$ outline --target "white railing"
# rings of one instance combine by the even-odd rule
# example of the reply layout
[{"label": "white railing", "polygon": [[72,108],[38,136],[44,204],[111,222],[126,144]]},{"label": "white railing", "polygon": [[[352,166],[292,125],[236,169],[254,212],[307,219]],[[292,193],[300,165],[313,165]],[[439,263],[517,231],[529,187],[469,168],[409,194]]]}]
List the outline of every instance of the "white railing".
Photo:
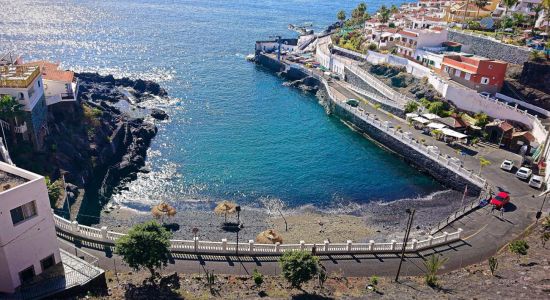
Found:
[{"label": "white railing", "polygon": [[404,95],[394,90],[383,82],[359,67],[352,65],[346,65],[346,68],[378,91],[389,99],[404,107],[406,103],[411,101],[415,102],[417,101]]},{"label": "white railing", "polygon": [[322,79],[323,84],[328,92],[330,98],[332,98],[333,102],[356,117],[364,121],[406,145],[450,170],[459,175],[468,181],[481,188],[486,187],[486,180],[477,174],[475,174],[473,170],[469,170],[462,167],[462,165],[455,162],[459,159],[444,156],[431,150],[426,146],[413,139],[408,132],[402,132],[394,128],[390,127],[383,122],[376,119],[376,117],[366,113],[358,108],[346,104],[344,99],[339,100],[331,93],[330,88],[326,80]]},{"label": "white railing", "polygon": [[[230,242],[223,238],[220,242],[203,241],[196,237],[194,240],[171,240],[170,250],[174,252],[224,254],[234,254],[238,247],[238,252],[246,255],[249,254],[279,255],[286,251],[301,250],[312,251],[313,247],[318,254],[329,253],[350,254],[359,253],[396,253],[401,251],[403,243],[393,240],[390,242],[378,243],[372,240],[367,243],[356,243],[350,240],[345,243],[330,243],[329,240],[319,244],[302,242],[295,244],[256,244],[252,239],[243,243]],[[72,222],[54,214],[54,220],[57,233],[60,237],[70,240],[81,239],[81,244],[101,247],[112,246],[116,240],[125,234],[108,231],[106,226],[99,229],[81,225],[74,221]],[[436,237],[431,236],[427,236],[425,240],[418,240],[414,239],[407,242],[405,246],[407,251],[418,251],[428,249],[460,240],[462,229],[458,229],[458,231],[450,233],[445,232],[441,235]]]},{"label": "white railing", "polygon": [[500,99],[510,103],[513,103],[518,104],[524,107],[537,112],[547,117],[550,117],[550,111],[526,102],[521,100],[516,99],[505,95],[504,94],[496,93],[495,96],[498,99]]},{"label": "white railing", "polygon": [[15,126],[14,128],[14,132],[17,133],[22,134],[26,132],[27,130],[27,125],[25,121],[23,124],[19,126]]}]

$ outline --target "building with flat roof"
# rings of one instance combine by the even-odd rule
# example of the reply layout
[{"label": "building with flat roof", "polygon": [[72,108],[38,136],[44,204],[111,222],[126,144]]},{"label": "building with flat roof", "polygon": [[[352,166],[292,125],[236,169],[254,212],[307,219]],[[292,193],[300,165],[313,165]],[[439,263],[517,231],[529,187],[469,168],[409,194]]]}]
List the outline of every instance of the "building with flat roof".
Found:
[{"label": "building with flat roof", "polygon": [[442,43],[447,41],[448,32],[445,28],[439,27],[433,27],[429,29],[411,29],[407,28],[399,31],[400,39],[396,42],[397,48],[397,52],[403,56],[417,60],[421,60],[421,57],[416,53],[417,49],[422,49],[426,47],[440,47]]},{"label": "building with flat roof", "polygon": [[440,72],[449,76],[453,80],[467,87],[475,90],[479,92],[483,92],[494,93],[499,92],[503,85],[507,66],[506,62],[495,60],[473,55],[446,55],[443,59]]},{"label": "building with flat roof", "polygon": [[43,141],[47,131],[47,109],[46,105],[43,80],[40,69],[36,66],[14,65],[5,65],[0,67],[0,95],[10,95],[23,105],[23,109],[26,113],[23,118],[15,118],[14,124],[15,128],[8,128],[23,136],[23,138],[28,140],[30,138],[34,147],[38,149],[42,147]]},{"label": "building with flat roof", "polygon": [[0,162],[0,288],[0,292],[7,293],[13,293],[23,283],[31,280],[37,275],[61,262],[60,253],[57,242],[54,221],[44,177],[2,162]]}]

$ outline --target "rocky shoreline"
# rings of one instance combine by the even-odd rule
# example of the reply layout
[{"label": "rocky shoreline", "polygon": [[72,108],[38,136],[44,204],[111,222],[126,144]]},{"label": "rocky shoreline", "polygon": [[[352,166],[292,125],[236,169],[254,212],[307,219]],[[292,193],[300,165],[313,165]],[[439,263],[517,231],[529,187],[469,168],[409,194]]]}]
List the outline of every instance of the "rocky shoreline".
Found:
[{"label": "rocky shoreline", "polygon": [[[94,211],[99,211],[102,205],[106,203],[115,189],[123,183],[137,178],[137,172],[147,172],[145,165],[146,152],[157,132],[154,120],[165,120],[169,117],[165,112],[159,109],[146,110],[138,105],[151,97],[169,98],[167,92],[157,83],[140,79],[134,80],[127,78],[116,79],[111,75],[103,76],[96,73],[80,73],[75,75],[79,81],[77,101],[74,107],[52,110],[49,120],[49,134],[46,139],[43,155],[46,161],[54,162],[53,168],[44,173],[49,173],[52,178],[60,178],[62,172],[70,188],[69,201],[73,203],[78,195],[74,190],[86,189],[85,201],[93,201],[88,207],[98,206]],[[118,106],[121,102],[127,102],[128,112]],[[135,111],[140,111],[137,118]]]}]

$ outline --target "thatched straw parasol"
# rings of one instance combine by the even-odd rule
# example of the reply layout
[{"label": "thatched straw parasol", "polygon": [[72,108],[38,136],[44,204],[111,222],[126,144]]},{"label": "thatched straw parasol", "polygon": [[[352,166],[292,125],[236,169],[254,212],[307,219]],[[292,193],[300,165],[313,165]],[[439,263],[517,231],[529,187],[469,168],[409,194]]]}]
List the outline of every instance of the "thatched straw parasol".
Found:
[{"label": "thatched straw parasol", "polygon": [[165,202],[161,202],[160,204],[153,206],[151,211],[154,218],[159,219],[164,223],[164,218],[165,216],[169,217],[173,217],[176,213],[176,209],[172,206],[168,204]]},{"label": "thatched straw parasol", "polygon": [[257,243],[264,244],[274,244],[278,242],[282,244],[283,240],[282,236],[273,229],[269,229],[264,231],[257,235],[256,240]]},{"label": "thatched straw parasol", "polygon": [[218,215],[224,215],[225,217],[225,223],[227,220],[227,214],[231,214],[236,213],[237,209],[236,211],[237,204],[232,202],[226,201],[225,200],[221,202],[215,207],[214,212]]}]

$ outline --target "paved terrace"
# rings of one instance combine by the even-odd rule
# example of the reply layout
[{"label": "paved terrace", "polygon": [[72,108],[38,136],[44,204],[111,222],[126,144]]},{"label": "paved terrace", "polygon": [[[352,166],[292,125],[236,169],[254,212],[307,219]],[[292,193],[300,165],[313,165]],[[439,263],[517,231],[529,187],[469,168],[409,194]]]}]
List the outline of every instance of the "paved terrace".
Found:
[{"label": "paved terrace", "polygon": [[[479,157],[484,157],[493,163],[482,170],[481,174],[494,189],[508,191],[511,195],[511,205],[501,218],[497,213],[493,215],[488,207],[477,209],[444,228],[440,231],[453,232],[459,228],[463,228],[462,240],[431,249],[408,253],[402,269],[402,275],[424,275],[423,262],[427,256],[438,254],[450,258],[444,267],[445,272],[483,261],[525,231],[535,220],[535,214],[541,203],[541,198],[532,198],[532,195],[538,195],[540,191],[530,188],[527,183],[517,179],[514,174],[500,170],[499,165],[503,159],[521,160],[518,155],[499,149],[494,145],[482,144],[465,156],[460,156],[465,168],[479,171]],[[198,273],[213,269],[214,273],[249,274],[256,268],[264,274],[279,274],[277,257],[267,256],[251,256],[175,254],[171,263],[166,270],[189,273]],[[348,276],[368,276],[373,275],[390,276],[395,274],[399,261],[399,255],[394,254],[323,255],[319,257],[329,272],[341,271]],[[374,108],[367,100],[347,88],[345,83],[334,80],[328,83],[328,87],[338,102],[350,98],[362,100],[361,106],[367,114],[376,115],[380,121],[391,121],[395,127],[401,126],[404,131],[410,131],[415,139],[424,139],[428,145],[436,145],[443,155],[458,156],[457,151],[443,143],[410,127],[406,121]],[[111,270],[116,265],[118,270],[128,270],[119,257],[112,253],[89,249],[88,251],[99,257],[99,266]],[[63,242],[60,247],[68,247]],[[323,76],[319,71],[318,75]]]}]

